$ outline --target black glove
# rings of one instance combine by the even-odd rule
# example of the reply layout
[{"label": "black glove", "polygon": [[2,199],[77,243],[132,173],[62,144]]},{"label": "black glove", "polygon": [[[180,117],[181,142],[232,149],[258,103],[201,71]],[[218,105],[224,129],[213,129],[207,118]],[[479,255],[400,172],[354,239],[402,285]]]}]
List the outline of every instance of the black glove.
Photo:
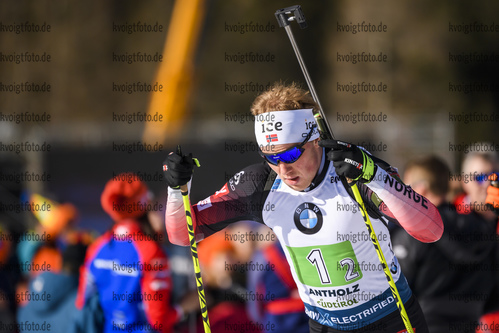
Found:
[{"label": "black glove", "polygon": [[319,141],[319,146],[332,149],[327,154],[328,159],[332,161],[338,175],[357,181],[358,180],[364,183],[370,182],[376,173],[377,166],[368,154],[355,145],[336,140],[329,139]]},{"label": "black glove", "polygon": [[178,188],[183,185],[187,184],[191,177],[193,172],[194,164],[195,164],[191,153],[186,156],[182,154],[179,146],[176,152],[171,152],[167,157],[163,164],[163,169],[165,178],[167,183],[169,187],[174,188]]}]

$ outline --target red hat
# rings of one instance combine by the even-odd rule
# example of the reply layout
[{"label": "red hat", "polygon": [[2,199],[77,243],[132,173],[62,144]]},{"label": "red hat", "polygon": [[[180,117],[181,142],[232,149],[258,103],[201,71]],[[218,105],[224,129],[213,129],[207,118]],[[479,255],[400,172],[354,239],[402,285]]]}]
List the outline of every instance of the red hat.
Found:
[{"label": "red hat", "polygon": [[201,265],[207,266],[211,265],[213,261],[219,253],[231,253],[234,251],[233,244],[225,239],[225,235],[222,233],[216,233],[211,236],[205,239],[197,245],[198,247],[198,258]]},{"label": "red hat", "polygon": [[108,181],[101,196],[101,204],[103,208],[111,217],[115,221],[119,221],[128,218],[136,218],[146,214],[146,209],[148,189],[145,183],[141,181],[137,175],[132,173],[123,173],[114,177]]}]

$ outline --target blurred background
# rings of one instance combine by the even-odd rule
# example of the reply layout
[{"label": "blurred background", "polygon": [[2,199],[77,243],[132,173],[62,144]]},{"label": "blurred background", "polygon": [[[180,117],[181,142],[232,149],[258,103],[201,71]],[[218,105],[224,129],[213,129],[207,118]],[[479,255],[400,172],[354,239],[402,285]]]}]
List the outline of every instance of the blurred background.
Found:
[{"label": "blurred background", "polygon": [[[112,223],[101,209],[99,199],[106,180],[123,171],[141,172],[158,199],[166,192],[160,168],[166,155],[180,143],[184,152],[193,152],[203,166],[195,171],[192,201],[200,200],[222,187],[226,180],[246,164],[259,161],[253,134],[253,120],[248,117],[250,104],[260,91],[275,81],[306,83],[284,29],[278,27],[274,11],[297,3],[288,1],[178,1],[91,1],[69,1],[5,1],[0,3],[0,51],[4,56],[0,62],[0,113],[7,115],[27,113],[51,115],[50,121],[15,122],[4,118],[0,122],[0,142],[4,145],[25,142],[51,145],[50,151],[7,152],[9,146],[1,146],[2,202],[14,200],[27,190],[43,193],[54,200],[73,202],[80,213],[80,225],[102,232]],[[294,23],[292,29],[335,135],[343,140],[363,145],[402,171],[406,160],[419,154],[434,153],[444,158],[457,173],[465,146],[484,141],[497,143],[498,71],[498,3],[483,1],[411,1],[309,1],[301,4],[309,26],[302,30]],[[23,82],[51,84],[51,92],[10,92],[8,86]],[[383,92],[346,92],[344,87],[362,82],[387,85]],[[123,121],[118,117],[147,112],[164,115],[163,122]],[[26,52],[51,56],[50,62],[14,62],[9,56]],[[120,87],[134,83],[163,85],[162,92],[125,92]],[[23,172],[50,175],[50,181],[14,181],[7,176]],[[50,32],[14,32],[13,26],[26,23],[51,26]],[[126,56],[139,53],[164,57],[161,61],[126,61]],[[375,62],[354,62],[352,56],[364,52],[385,60]],[[382,32],[354,31],[363,23],[384,27]],[[361,113],[382,116],[384,121],[355,120],[354,115]],[[158,31],[124,31],[140,22]],[[491,121],[456,119],[469,114],[495,118]],[[4,211],[10,218],[25,223],[30,218]],[[151,144],[151,151],[136,151],[139,142]],[[470,84],[478,88],[471,92],[465,89]]]}]

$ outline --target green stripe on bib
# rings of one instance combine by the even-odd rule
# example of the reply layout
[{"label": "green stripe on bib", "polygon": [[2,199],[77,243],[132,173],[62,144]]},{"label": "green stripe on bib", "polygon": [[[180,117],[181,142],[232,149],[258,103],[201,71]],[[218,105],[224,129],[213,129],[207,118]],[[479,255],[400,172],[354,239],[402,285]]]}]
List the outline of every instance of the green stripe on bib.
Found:
[{"label": "green stripe on bib", "polygon": [[286,246],[289,252],[293,262],[294,268],[300,282],[306,285],[314,287],[320,287],[343,286],[356,281],[362,278],[362,274],[350,240],[339,243],[326,245],[299,247],[292,247]]}]

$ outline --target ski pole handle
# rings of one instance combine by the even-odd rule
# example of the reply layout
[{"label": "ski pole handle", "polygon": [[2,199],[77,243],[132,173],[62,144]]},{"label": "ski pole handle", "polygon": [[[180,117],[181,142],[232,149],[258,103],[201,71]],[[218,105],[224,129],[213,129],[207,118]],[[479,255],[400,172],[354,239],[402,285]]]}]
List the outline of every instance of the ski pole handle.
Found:
[{"label": "ski pole handle", "polygon": [[[300,5],[292,6],[280,9],[275,12],[275,15],[280,27],[284,27],[290,24],[290,20],[291,21],[295,20],[299,25],[301,29],[307,28],[307,25],[305,17]],[[291,14],[291,16],[287,15]]]},{"label": "ski pole handle", "polygon": [[319,111],[321,118],[325,120],[322,125],[326,129],[321,133],[329,133],[330,138],[334,138],[333,132],[328,123],[318,96],[298,46],[295,40],[290,24],[291,21],[296,21],[303,30],[307,25],[301,6],[295,5],[296,6],[287,7],[276,11],[275,14],[280,27],[284,27],[289,39],[303,74],[312,97],[319,107]]}]

